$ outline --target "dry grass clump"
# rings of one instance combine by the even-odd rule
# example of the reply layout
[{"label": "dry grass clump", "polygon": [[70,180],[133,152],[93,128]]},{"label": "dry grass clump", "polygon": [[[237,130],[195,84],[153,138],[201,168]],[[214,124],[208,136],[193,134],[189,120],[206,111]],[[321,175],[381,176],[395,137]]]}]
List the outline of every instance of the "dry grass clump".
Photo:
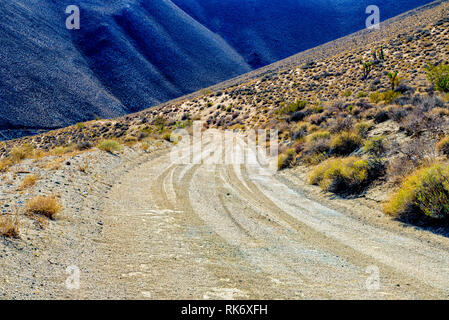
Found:
[{"label": "dry grass clump", "polygon": [[38,196],[27,201],[26,204],[26,210],[25,208],[26,213],[45,216],[53,220],[59,213],[62,209],[62,206],[56,198],[55,196]]},{"label": "dry grass clump", "polygon": [[19,190],[24,190],[33,186],[34,186],[39,178],[39,176],[32,174],[33,175],[29,175],[24,178],[19,188]]},{"label": "dry grass clump", "polygon": [[20,238],[19,227],[19,221],[17,217],[17,215],[15,218],[8,216],[0,216],[0,236],[17,239]]},{"label": "dry grass clump", "polygon": [[27,158],[29,158],[33,157],[34,153],[34,147],[30,144],[24,144],[24,145],[17,147],[13,148],[10,152],[9,157],[12,162],[17,163]]},{"label": "dry grass clump", "polygon": [[441,64],[438,66],[429,65],[427,68],[428,70],[427,76],[428,80],[432,83],[437,90],[445,93],[449,92],[449,64]]},{"label": "dry grass clump", "polygon": [[8,171],[9,167],[13,164],[11,160],[6,158],[7,159],[0,159],[0,172],[3,173]]},{"label": "dry grass clump", "polygon": [[447,219],[449,216],[449,166],[446,164],[436,164],[416,171],[406,178],[398,192],[393,195],[383,207],[385,213],[406,220],[416,220],[425,216],[437,219]]},{"label": "dry grass clump", "polygon": [[114,140],[107,139],[100,142],[97,146],[97,148],[103,151],[108,152],[118,151],[122,150],[122,145],[118,142]]}]

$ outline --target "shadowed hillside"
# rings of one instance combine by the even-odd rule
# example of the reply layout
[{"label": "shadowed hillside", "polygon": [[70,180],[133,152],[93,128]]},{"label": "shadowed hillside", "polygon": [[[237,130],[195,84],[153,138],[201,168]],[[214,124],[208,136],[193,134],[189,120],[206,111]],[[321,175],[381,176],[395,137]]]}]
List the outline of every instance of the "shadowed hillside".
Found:
[{"label": "shadowed hillside", "polygon": [[[276,3],[265,1],[230,1],[174,0],[77,1],[81,11],[81,29],[69,31],[65,27],[65,9],[72,1],[41,0],[1,1],[0,42],[0,129],[55,128],[98,117],[109,118],[140,110],[226,80],[300,51],[364,27],[366,1],[298,1],[289,0]],[[381,7],[383,19],[429,1],[425,0],[401,1],[373,1]]]}]

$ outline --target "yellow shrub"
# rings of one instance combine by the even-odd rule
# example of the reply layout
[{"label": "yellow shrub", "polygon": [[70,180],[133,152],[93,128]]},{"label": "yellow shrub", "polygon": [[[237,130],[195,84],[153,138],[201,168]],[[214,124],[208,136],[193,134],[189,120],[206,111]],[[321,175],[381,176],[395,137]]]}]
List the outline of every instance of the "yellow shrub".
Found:
[{"label": "yellow shrub", "polygon": [[307,136],[307,138],[306,138],[308,142],[311,141],[313,141],[321,139],[328,139],[332,136],[331,135],[329,131],[317,131]]},{"label": "yellow shrub", "polygon": [[437,150],[441,153],[447,156],[449,156],[449,136],[445,137],[437,143]]},{"label": "yellow shrub", "polygon": [[114,140],[102,140],[97,146],[97,148],[103,151],[110,152],[116,151],[120,151],[122,148],[121,144],[118,142]]},{"label": "yellow shrub", "polygon": [[62,207],[58,200],[53,196],[39,196],[34,198],[27,201],[26,204],[26,209],[25,209],[28,214],[36,214],[45,216],[53,220],[62,209]]},{"label": "yellow shrub", "polygon": [[25,144],[21,146],[13,148],[10,152],[9,157],[12,161],[16,163],[27,158],[29,158],[33,156],[34,152],[34,147],[30,144]]},{"label": "yellow shrub", "polygon": [[19,222],[17,218],[18,217],[14,218],[7,216],[0,216],[0,236],[12,238],[20,238],[19,229]]},{"label": "yellow shrub", "polygon": [[347,132],[342,132],[336,136],[331,140],[330,146],[332,155],[333,154],[345,156],[350,154],[360,147],[362,143],[362,139],[356,134],[351,132],[345,131]]},{"label": "yellow shrub", "polygon": [[353,193],[361,190],[370,183],[370,165],[367,160],[363,160],[357,157],[350,157],[345,159],[339,158],[329,159],[316,167],[309,177],[309,183],[315,185],[319,185],[323,190],[338,193]]},{"label": "yellow shrub", "polygon": [[385,213],[402,219],[415,218],[425,215],[434,218],[447,218],[449,215],[449,166],[441,164],[436,165],[418,170],[409,176],[403,183],[399,191],[393,195],[383,207]]},{"label": "yellow shrub", "polygon": [[37,175],[31,174],[33,175],[29,175],[24,178],[19,189],[22,190],[23,190],[30,187],[34,186],[39,177]]},{"label": "yellow shrub", "polygon": [[292,164],[294,160],[296,155],[296,151],[293,149],[289,149],[284,153],[286,154],[281,154],[278,158],[278,168],[279,170],[290,167]]},{"label": "yellow shrub", "polygon": [[12,161],[9,159],[0,159],[0,172],[7,172],[9,168],[12,164]]}]

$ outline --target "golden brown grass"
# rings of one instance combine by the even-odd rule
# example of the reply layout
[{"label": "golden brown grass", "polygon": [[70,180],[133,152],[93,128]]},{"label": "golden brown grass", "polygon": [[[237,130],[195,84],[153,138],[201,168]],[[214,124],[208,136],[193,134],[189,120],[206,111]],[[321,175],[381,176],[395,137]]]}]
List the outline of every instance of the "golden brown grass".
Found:
[{"label": "golden brown grass", "polygon": [[40,215],[45,216],[53,220],[55,219],[62,209],[62,206],[56,198],[55,196],[39,196],[26,201],[26,213],[34,215]]},{"label": "golden brown grass", "polygon": [[14,217],[8,216],[1,216],[0,219],[0,236],[17,239],[20,238],[19,227],[19,222],[17,216],[13,218]]},{"label": "golden brown grass", "polygon": [[17,147],[13,148],[10,152],[9,157],[12,162],[17,163],[27,158],[33,157],[34,153],[34,147],[30,144],[24,144],[24,145]]},{"label": "golden brown grass", "polygon": [[7,172],[9,168],[12,164],[12,161],[9,159],[1,159],[0,162],[0,172],[5,173],[3,172]]},{"label": "golden brown grass", "polygon": [[19,188],[19,190],[24,190],[33,186],[34,186],[39,178],[39,176],[34,174],[30,175],[29,175],[24,178]]}]

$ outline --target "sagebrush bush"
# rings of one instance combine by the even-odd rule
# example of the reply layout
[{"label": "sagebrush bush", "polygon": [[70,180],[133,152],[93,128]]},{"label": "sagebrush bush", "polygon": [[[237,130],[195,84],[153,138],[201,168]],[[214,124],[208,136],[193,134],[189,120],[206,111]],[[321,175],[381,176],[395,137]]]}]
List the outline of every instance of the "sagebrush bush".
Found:
[{"label": "sagebrush bush", "polygon": [[385,147],[384,142],[385,138],[383,137],[372,137],[366,141],[363,147],[363,151],[368,154],[376,156],[378,156],[382,155],[385,151]]},{"label": "sagebrush bush", "polygon": [[368,160],[363,160],[357,157],[350,157],[348,158],[338,158],[328,159],[315,168],[309,178],[309,184],[318,185],[324,190],[336,193],[349,194],[360,191],[367,186],[370,182],[372,174],[370,173],[371,167]]},{"label": "sagebrush bush", "polygon": [[45,216],[53,220],[59,213],[62,209],[62,206],[57,199],[53,196],[38,196],[27,201],[25,207],[26,205],[26,213],[31,214],[35,214]]},{"label": "sagebrush bush", "polygon": [[108,139],[109,140],[104,140],[100,142],[97,146],[97,148],[103,151],[110,152],[116,151],[120,151],[122,148],[121,144],[117,141]]},{"label": "sagebrush bush", "polygon": [[445,92],[445,93],[449,92],[449,64],[444,65],[442,64],[438,66],[429,65],[427,69],[428,69],[427,77],[428,79],[434,86],[438,91]]},{"label": "sagebrush bush", "polygon": [[331,153],[333,154],[342,156],[349,155],[360,147],[362,143],[362,139],[356,134],[352,132],[342,132],[336,136],[332,139],[330,143]]},{"label": "sagebrush bush", "polygon": [[328,139],[331,137],[331,133],[328,131],[317,131],[307,136],[307,138],[306,138],[308,142],[320,139]]},{"label": "sagebrush bush", "polygon": [[290,114],[303,109],[307,106],[308,103],[306,101],[298,100],[294,103],[292,103],[288,104],[280,109],[278,112],[278,113],[283,114]]},{"label": "sagebrush bush", "polygon": [[392,90],[388,90],[384,92],[375,92],[371,94],[369,98],[371,103],[377,103],[384,102],[385,104],[389,104],[393,102],[393,101],[401,96],[401,92],[396,92]]},{"label": "sagebrush bush", "polygon": [[449,156],[449,136],[447,136],[440,140],[437,144],[437,150],[442,154]]},{"label": "sagebrush bush", "polygon": [[0,236],[6,237],[9,238],[16,238],[16,239],[20,238],[19,227],[19,222],[17,216],[13,218],[9,216],[0,216]]},{"label": "sagebrush bush", "polygon": [[364,121],[356,124],[354,128],[357,135],[363,138],[366,138],[369,132],[374,126],[371,122]]},{"label": "sagebrush bush", "polygon": [[444,219],[449,218],[449,166],[444,164],[436,164],[419,170],[418,170],[405,179],[399,191],[393,195],[383,207],[385,213],[403,219],[416,219],[425,216],[438,219]]},{"label": "sagebrush bush", "polygon": [[278,169],[281,170],[292,166],[294,160],[296,156],[296,152],[295,149],[288,149],[286,152],[278,156]]}]

